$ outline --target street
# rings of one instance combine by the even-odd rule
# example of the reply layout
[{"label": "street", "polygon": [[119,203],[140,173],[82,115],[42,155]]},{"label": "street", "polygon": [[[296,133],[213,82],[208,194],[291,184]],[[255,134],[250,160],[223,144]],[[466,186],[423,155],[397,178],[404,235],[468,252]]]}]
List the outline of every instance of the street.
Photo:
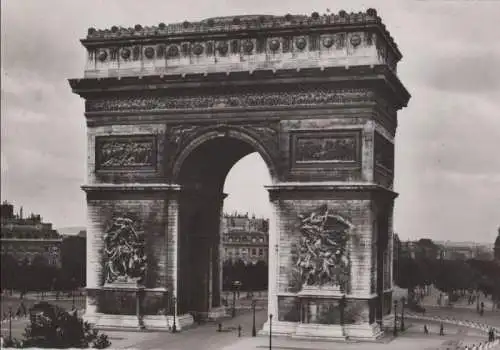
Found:
[{"label": "street", "polygon": [[[196,349],[219,350],[234,343],[238,340],[238,325],[242,326],[241,337],[245,338],[251,337],[252,325],[252,311],[247,311],[233,318],[221,321],[223,328],[223,332],[217,332],[217,322],[194,326],[188,330],[174,334],[166,332],[159,333],[139,332],[112,332],[104,331],[110,338],[112,348],[162,349],[167,348],[170,350],[185,349]],[[258,310],[256,313],[256,325],[257,331],[261,328],[267,318],[267,310]]]}]

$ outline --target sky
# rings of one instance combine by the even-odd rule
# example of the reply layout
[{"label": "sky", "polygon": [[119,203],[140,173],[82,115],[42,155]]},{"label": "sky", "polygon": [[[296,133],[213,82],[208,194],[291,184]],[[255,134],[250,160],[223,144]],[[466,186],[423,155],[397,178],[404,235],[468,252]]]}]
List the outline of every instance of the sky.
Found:
[{"label": "sky", "polygon": [[[344,10],[357,12],[372,7],[376,8],[404,56],[398,67],[398,75],[412,95],[409,106],[400,111],[396,142],[396,169],[395,190],[400,193],[395,207],[395,230],[403,240],[426,237],[438,240],[493,242],[500,224],[500,57],[500,32],[497,27],[500,1],[442,0],[329,1],[207,0],[160,1],[150,0],[71,0],[2,0],[1,27],[1,199],[24,206],[24,212],[37,212],[57,227],[72,226],[85,226],[85,197],[79,186],[85,183],[86,135],[83,100],[71,92],[67,79],[82,77],[86,54],[78,39],[86,37],[87,27],[108,28],[114,25],[129,26],[200,20],[208,17],[250,14],[305,14]],[[226,181],[225,192],[229,194],[225,207],[226,211],[238,210],[264,216],[270,216],[267,193],[262,186],[271,182],[265,165],[258,155],[252,154],[241,161],[232,169]]]}]

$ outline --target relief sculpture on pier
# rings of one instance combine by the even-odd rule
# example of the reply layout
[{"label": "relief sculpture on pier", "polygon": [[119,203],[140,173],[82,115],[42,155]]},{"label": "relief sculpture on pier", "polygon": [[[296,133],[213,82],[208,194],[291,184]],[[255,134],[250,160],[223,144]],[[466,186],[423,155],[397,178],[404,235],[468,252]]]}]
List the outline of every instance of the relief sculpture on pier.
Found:
[{"label": "relief sculpture on pier", "polygon": [[351,223],[339,215],[334,214],[325,204],[319,208],[309,213],[300,215],[300,229],[301,235],[299,249],[299,257],[296,264],[301,276],[303,286],[338,286],[343,291],[349,279],[349,262],[347,250],[347,243],[349,238],[350,230],[354,227]]},{"label": "relief sculpture on pier", "polygon": [[134,168],[155,167],[155,141],[153,137],[144,137],[130,136],[128,137],[109,137],[97,138],[96,143],[96,164],[97,168],[103,170],[107,169],[128,168]]},{"label": "relief sculpture on pier", "polygon": [[134,223],[131,219],[119,217],[114,219],[104,236],[105,272],[105,283],[134,283],[141,282],[145,276],[147,264],[146,255],[144,249],[145,244],[143,235],[134,228]]},{"label": "relief sculpture on pier", "polygon": [[357,161],[358,155],[358,146],[356,138],[352,136],[336,136],[320,137],[297,137],[295,141],[295,163],[323,162],[353,162]]}]

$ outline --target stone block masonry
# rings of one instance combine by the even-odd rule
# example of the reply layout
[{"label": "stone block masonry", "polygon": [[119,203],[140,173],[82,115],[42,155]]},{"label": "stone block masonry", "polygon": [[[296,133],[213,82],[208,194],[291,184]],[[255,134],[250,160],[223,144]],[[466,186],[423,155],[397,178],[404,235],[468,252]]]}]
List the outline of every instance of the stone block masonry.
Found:
[{"label": "stone block masonry", "polygon": [[[398,110],[406,106],[411,97],[397,77],[397,64],[402,55],[374,8],[365,12],[302,16],[241,16],[210,18],[199,22],[128,28],[114,26],[109,30],[90,29],[82,43],[88,53],[83,79],[70,79],[72,90],[86,100],[85,113],[88,128],[87,193],[88,221],[87,318],[96,323],[118,322],[122,328],[133,327],[157,329],[184,328],[193,320],[189,313],[209,313],[220,306],[221,271],[219,222],[225,177],[236,161],[253,152],[259,152],[268,167],[273,182],[268,188],[273,209],[269,233],[269,313],[274,315],[272,332],[310,338],[377,338],[391,308],[392,238],[394,147]],[[109,253],[109,227],[116,218],[126,218],[143,241],[135,237],[110,240],[120,259]],[[118,270],[121,285],[106,283],[110,266]],[[147,264],[140,259],[143,246]],[[130,249],[140,254],[130,258]],[[120,265],[120,261],[128,261],[130,266]],[[141,270],[140,280],[133,276]],[[268,321],[263,331],[270,330]]]}]

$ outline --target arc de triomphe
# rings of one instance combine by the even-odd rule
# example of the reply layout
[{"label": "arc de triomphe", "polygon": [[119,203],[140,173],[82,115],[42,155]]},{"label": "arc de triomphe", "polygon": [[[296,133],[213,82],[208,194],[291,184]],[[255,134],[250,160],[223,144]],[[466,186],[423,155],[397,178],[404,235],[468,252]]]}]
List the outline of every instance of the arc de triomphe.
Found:
[{"label": "arc de triomphe", "polygon": [[[88,58],[83,78],[69,80],[74,92],[84,98],[88,138],[87,181],[83,188],[87,197],[87,298],[86,318],[102,327],[169,329],[175,324],[178,331],[193,322],[191,312],[221,313],[221,244],[219,228],[225,176],[237,161],[249,153],[258,152],[267,165],[273,182],[267,187],[274,214],[270,221],[268,313],[273,315],[273,334],[286,334],[300,337],[353,338],[378,338],[384,321],[392,318],[392,218],[393,214],[394,144],[398,110],[406,106],[411,97],[397,77],[397,63],[403,56],[374,9],[353,13],[271,16],[234,16],[148,27],[91,29],[82,41]],[[261,332],[270,330],[268,321]]]}]

